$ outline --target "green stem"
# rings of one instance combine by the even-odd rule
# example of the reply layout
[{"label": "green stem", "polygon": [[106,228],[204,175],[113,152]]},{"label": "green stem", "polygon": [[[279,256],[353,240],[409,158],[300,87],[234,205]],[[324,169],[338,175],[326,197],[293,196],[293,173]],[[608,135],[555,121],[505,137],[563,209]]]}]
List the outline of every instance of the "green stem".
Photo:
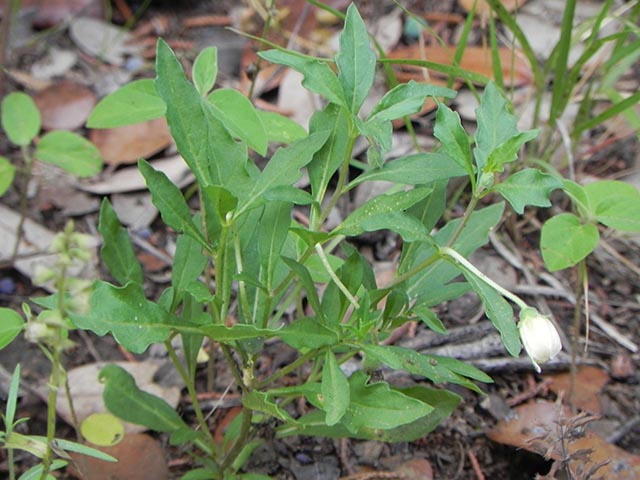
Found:
[{"label": "green stem", "polygon": [[466,208],[461,220],[453,234],[447,242],[445,247],[451,247],[455,242],[467,224],[480,199],[480,197],[474,194],[471,198]]},{"label": "green stem", "polygon": [[354,130],[353,121],[351,121],[349,128],[349,140],[346,151],[345,157],[340,168],[337,184],[334,192],[328,203],[315,223],[311,224],[312,228],[317,229],[326,219],[344,193],[344,188],[346,184],[348,176],[350,163],[355,143],[358,137],[357,132],[354,136]]},{"label": "green stem", "polygon": [[291,363],[285,366],[270,376],[258,383],[257,388],[260,389],[265,387],[279,379],[289,374],[305,363],[309,360],[316,356],[319,350],[315,349],[307,352]]},{"label": "green stem", "polygon": [[521,310],[529,307],[525,302],[516,295],[501,286],[480,271],[465,258],[452,248],[448,247],[441,247],[439,250],[439,254],[452,260],[494,289],[517,305]]},{"label": "green stem", "polygon": [[333,270],[330,264],[320,243],[315,244],[315,249],[322,263],[330,277],[334,281],[337,286],[342,292],[354,308],[358,309],[359,307],[358,301],[355,298],[349,291],[342,281],[341,281]]},{"label": "green stem", "polygon": [[188,394],[192,402],[200,430],[205,434],[210,445],[210,452],[213,451],[213,446],[215,442],[212,436],[198,400],[196,390],[192,378],[184,368],[177,355],[170,340],[163,342],[171,360],[187,389]]},{"label": "green stem", "polygon": [[20,189],[19,214],[20,214],[19,222],[16,231],[16,238],[11,257],[11,261],[14,262],[18,254],[21,241],[24,234],[24,223],[26,219],[28,203],[28,187],[32,174],[33,162],[27,146],[22,146],[21,149],[25,166]]},{"label": "green stem", "polygon": [[45,455],[42,460],[43,469],[39,480],[46,480],[49,473],[53,458],[54,453],[52,447],[53,442],[55,438],[56,422],[56,406],[58,389],[60,384],[61,362],[60,353],[58,349],[53,349],[52,356],[51,372],[49,378],[47,406],[47,447]]},{"label": "green stem", "polygon": [[245,407],[242,411],[242,421],[238,437],[231,450],[230,450],[221,466],[221,473],[226,479],[226,470],[232,465],[247,443],[251,429],[251,422],[253,411]]}]

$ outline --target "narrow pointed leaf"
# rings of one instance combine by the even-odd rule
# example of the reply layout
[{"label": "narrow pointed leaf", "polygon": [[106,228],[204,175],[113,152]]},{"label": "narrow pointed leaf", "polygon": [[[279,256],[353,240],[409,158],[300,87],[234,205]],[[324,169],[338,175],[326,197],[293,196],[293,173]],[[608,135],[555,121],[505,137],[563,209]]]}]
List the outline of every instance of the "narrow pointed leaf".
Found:
[{"label": "narrow pointed leaf", "polygon": [[452,110],[444,104],[439,103],[436,115],[436,121],[434,129],[434,135],[442,144],[441,152],[446,154],[454,160],[470,177],[474,174],[469,137],[463,127],[458,113]]},{"label": "narrow pointed leaf", "polygon": [[107,365],[100,371],[99,378],[104,385],[103,398],[105,405],[109,411],[124,421],[144,426],[159,432],[173,432],[183,428],[189,428],[174,409],[162,399],[138,388],[133,377],[124,369],[116,365]]},{"label": "narrow pointed leaf", "polygon": [[336,61],[339,71],[338,77],[344,92],[347,107],[352,114],[356,115],[359,111],[373,84],[375,75],[376,57],[370,46],[369,36],[364,22],[354,4],[351,4],[347,11],[344,28],[340,36],[340,50],[336,57]]},{"label": "narrow pointed leaf", "polygon": [[212,112],[225,126],[231,135],[239,139],[244,142],[251,148],[261,155],[266,155],[268,146],[268,140],[267,133],[263,124],[253,105],[249,99],[237,90],[231,89],[217,89],[208,95],[207,99],[213,106]]},{"label": "narrow pointed leaf", "polygon": [[424,198],[431,193],[432,189],[425,187],[420,187],[409,191],[386,195],[381,195],[370,200],[351,213],[343,223],[336,228],[335,233],[351,236],[358,235],[366,231],[363,224],[369,217],[387,214],[393,212],[400,212],[405,210]]},{"label": "narrow pointed leaf", "polygon": [[440,97],[453,98],[457,94],[454,90],[426,83],[420,83],[412,80],[407,83],[400,84],[395,87],[385,94],[369,115],[368,120],[376,118],[380,120],[392,120],[419,112],[422,108],[427,97]]},{"label": "narrow pointed leaf", "polygon": [[467,171],[453,160],[450,156],[437,153],[418,153],[390,161],[384,164],[381,168],[368,170],[359,176],[349,184],[349,189],[366,181],[380,180],[403,184],[417,185],[467,175]]},{"label": "narrow pointed leaf", "polygon": [[100,251],[102,259],[112,276],[122,285],[130,281],[140,284],[143,282],[143,274],[142,269],[136,257],[131,240],[125,228],[122,227],[116,213],[107,198],[104,198],[101,207],[98,227],[103,239],[103,243]]},{"label": "narrow pointed leaf", "polygon": [[326,421],[327,425],[334,425],[339,422],[346,412],[349,406],[350,392],[348,380],[344,373],[341,369],[333,352],[327,350],[322,373],[321,392],[323,397],[324,407],[326,414]]},{"label": "narrow pointed leaf", "polygon": [[218,68],[217,51],[217,47],[207,47],[201,51],[196,58],[192,68],[192,75],[193,81],[198,92],[202,97],[206,96],[209,91],[213,88],[217,77]]},{"label": "narrow pointed leaf", "polygon": [[163,172],[155,170],[149,163],[141,158],[138,163],[139,168],[144,177],[148,187],[152,195],[153,204],[157,207],[161,214],[163,221],[169,226],[180,232],[184,232],[196,240],[202,246],[206,249],[210,248],[200,229],[194,224],[189,208],[180,190],[168,178]]},{"label": "narrow pointed leaf", "polygon": [[310,162],[315,152],[319,150],[326,141],[329,135],[327,131],[312,133],[307,137],[294,143],[288,147],[278,149],[259,176],[250,191],[239,205],[236,211],[236,215],[252,206],[256,206],[265,201],[264,195],[269,189],[285,185],[293,185],[301,176],[301,168]]}]

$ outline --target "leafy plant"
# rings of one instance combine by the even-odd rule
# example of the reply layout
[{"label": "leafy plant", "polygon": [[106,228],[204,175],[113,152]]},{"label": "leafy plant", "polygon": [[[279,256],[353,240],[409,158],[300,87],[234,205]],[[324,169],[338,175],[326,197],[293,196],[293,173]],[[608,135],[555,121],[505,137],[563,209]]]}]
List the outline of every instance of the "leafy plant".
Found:
[{"label": "leafy plant", "polygon": [[[157,42],[156,79],[133,82],[99,102],[88,122],[94,129],[165,116],[182,157],[195,176],[200,201],[195,214],[180,190],[165,175],[143,159],[138,164],[164,222],[178,233],[171,283],[156,301],[145,297],[142,272],[130,240],[107,199],[103,201],[98,225],[103,238],[102,258],[115,282],[94,281],[83,312],[65,311],[75,327],[113,336],[124,348],[139,354],[155,343],[164,343],[193,403],[197,424],[195,430],[163,400],[140,390],[127,372],[112,364],[101,370],[106,407],[118,417],[169,434],[173,445],[194,445],[202,466],[184,478],[256,478],[238,473],[260,440],[255,432],[269,417],[278,421],[277,435],[315,435],[395,441],[418,439],[431,431],[455,409],[461,398],[451,391],[422,384],[404,389],[370,376],[381,367],[402,370],[436,384],[453,383],[481,393],[477,382],[490,382],[488,375],[456,359],[417,353],[410,349],[381,343],[400,324],[417,319],[438,332],[447,331],[431,308],[472,289],[480,296],[510,355],[521,353],[520,336],[509,299],[529,315],[535,314],[524,302],[477,271],[465,258],[487,242],[489,232],[502,220],[504,201],[479,209],[479,202],[489,196],[503,196],[519,214],[528,205],[549,206],[549,193],[563,183],[533,168],[506,175],[523,144],[537,136],[537,131],[519,132],[507,101],[495,84],[488,84],[481,101],[473,148],[457,114],[442,103],[437,108],[435,135],[443,144],[439,152],[419,153],[386,162],[385,154],[391,146],[392,120],[419,112],[427,97],[452,98],[453,90],[414,82],[393,87],[365,118],[360,111],[376,75],[376,62],[362,18],[353,4],[348,9],[336,59],[316,58],[280,48],[259,53],[264,60],[289,66],[303,74],[305,87],[326,99],[326,106],[312,117],[308,133],[286,118],[258,111],[239,91],[214,88],[217,69],[215,49],[207,49],[196,59],[190,83],[177,57],[163,40]],[[223,444],[216,444],[197,396],[195,382],[197,358],[205,339],[220,346],[242,398],[243,412],[227,430]],[[371,263],[349,244],[349,238],[375,230],[389,230],[404,239],[397,273],[388,285],[377,285]],[[398,187],[361,205],[329,232],[324,221],[342,198],[361,183],[386,179]],[[297,351],[297,359],[266,377],[259,376],[256,366],[267,339],[277,339]],[[447,183],[452,177],[467,177],[472,188],[464,216],[444,223]],[[353,148],[359,136],[368,139],[367,162],[356,177],[351,174]],[[314,409],[296,419],[287,406],[296,398],[304,398]],[[363,357],[363,368],[348,377],[342,367],[349,359]],[[294,205],[309,208],[309,223],[303,224],[292,219]],[[252,159],[248,149],[271,157],[261,171]],[[310,181],[310,190],[294,187],[306,167]],[[64,296],[59,295],[38,301],[48,307]],[[178,340],[182,345],[184,361],[175,352]],[[296,314],[289,320],[284,313],[292,306]],[[269,154],[272,143],[285,143]],[[286,387],[278,381],[290,376]]]},{"label": "leafy plant", "polygon": [[[2,101],[0,112],[0,121],[9,141],[20,149],[23,161],[22,182],[20,189],[20,217],[12,259],[17,255],[23,232],[24,221],[28,204],[27,197],[27,188],[30,181],[34,161],[37,160],[57,166],[77,177],[93,176],[102,170],[102,157],[97,147],[80,135],[67,131],[54,131],[46,133],[37,139],[41,125],[41,115],[33,100],[26,93],[15,92],[6,96]],[[7,158],[0,156],[0,195],[4,195],[15,179],[16,168]]]},{"label": "leafy plant", "polygon": [[[24,450],[39,458],[40,462],[20,476],[20,479],[54,479],[50,472],[60,469],[67,465],[69,457],[68,452],[77,452],[108,461],[116,461],[113,457],[79,443],[56,438],[56,403],[59,390],[66,386],[66,375],[62,360],[63,352],[72,344],[68,337],[68,331],[72,326],[67,315],[72,311],[82,313],[86,307],[88,281],[70,277],[68,271],[75,263],[88,261],[87,237],[74,231],[71,222],[63,232],[56,236],[52,245],[52,253],[59,254],[55,269],[41,271],[38,280],[44,283],[52,282],[58,291],[57,295],[44,311],[35,316],[27,304],[22,305],[27,322],[13,310],[6,308],[0,309],[0,323],[2,327],[0,334],[0,349],[10,343],[20,332],[24,331],[25,338],[39,346],[43,354],[51,363],[51,371],[48,383],[47,436],[24,435],[14,430],[15,425],[28,419],[15,420],[20,373],[20,365],[16,367],[12,379],[5,414],[3,415],[4,431],[0,433],[0,446],[8,450],[10,479],[15,479],[15,466],[13,460],[13,450],[18,449]],[[71,407],[73,402],[68,398]]]}]

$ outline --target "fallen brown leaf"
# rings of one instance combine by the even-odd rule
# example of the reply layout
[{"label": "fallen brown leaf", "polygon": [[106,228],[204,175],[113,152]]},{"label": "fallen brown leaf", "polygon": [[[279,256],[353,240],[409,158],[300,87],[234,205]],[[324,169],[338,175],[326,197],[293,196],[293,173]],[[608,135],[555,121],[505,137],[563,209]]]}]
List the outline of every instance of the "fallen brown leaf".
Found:
[{"label": "fallen brown leaf", "polygon": [[88,117],[96,102],[96,96],[90,89],[82,85],[67,81],[55,83],[46,88],[35,95],[34,100],[42,116],[42,127],[46,130],[74,130],[82,126]]},{"label": "fallen brown leaf", "polygon": [[169,146],[172,140],[168,126],[164,117],[133,125],[109,129],[95,129],[90,132],[89,138],[100,150],[105,163],[112,165],[126,164],[135,162],[140,158],[146,158],[155,154]]},{"label": "fallen brown leaf", "polygon": [[552,381],[548,388],[558,395],[563,395],[565,402],[572,402],[578,409],[586,411],[596,415],[601,415],[601,406],[599,398],[599,394],[604,386],[610,379],[608,374],[601,369],[591,366],[584,366],[579,368],[575,380],[572,394],[570,394],[570,372],[547,375]]},{"label": "fallen brown leaf", "polygon": [[[550,402],[531,402],[517,407],[507,420],[501,421],[487,433],[488,438],[496,442],[521,448],[545,456],[554,460],[561,460],[563,449],[570,458],[569,465],[574,474],[580,469],[584,472],[602,462],[609,461],[596,472],[603,478],[621,480],[640,480],[640,457],[608,443],[604,439],[589,431],[584,431],[582,427],[560,434],[560,424],[566,430],[572,421],[569,409]],[[562,435],[565,439],[563,446]]]},{"label": "fallen brown leaf", "polygon": [[[506,48],[499,48],[499,55],[504,79],[507,84],[513,86],[519,86],[530,84],[533,78],[530,66],[519,51]],[[396,48],[388,54],[388,58],[425,60],[444,65],[451,65],[455,54],[455,46],[426,46],[422,49],[417,45]],[[493,72],[491,52],[489,48],[474,46],[467,46],[464,50],[459,67],[465,70],[483,75],[489,78],[493,78]],[[417,66],[396,64],[394,68],[399,80],[405,82],[410,80],[425,81],[425,69]],[[428,75],[436,77],[443,77],[441,73],[431,70]]]},{"label": "fallen brown leaf", "polygon": [[169,478],[169,471],[163,450],[158,441],[146,434],[131,434],[125,436],[121,442],[111,447],[101,447],[91,446],[118,459],[117,463],[109,462],[71,452],[72,457],[78,468],[70,469],[72,474],[80,479],[93,480],[145,480],[149,479],[164,480]]}]

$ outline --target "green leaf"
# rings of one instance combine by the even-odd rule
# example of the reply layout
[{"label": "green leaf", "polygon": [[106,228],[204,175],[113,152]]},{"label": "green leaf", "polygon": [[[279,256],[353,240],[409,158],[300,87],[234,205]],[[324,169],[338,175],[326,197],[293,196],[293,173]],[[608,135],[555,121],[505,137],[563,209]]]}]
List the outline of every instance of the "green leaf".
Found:
[{"label": "green leaf", "polygon": [[19,362],[14,369],[11,379],[7,396],[6,401],[5,415],[3,420],[4,422],[5,434],[9,434],[13,429],[15,417],[17,402],[19,394],[19,390],[21,370]]},{"label": "green leaf", "polygon": [[322,372],[321,392],[323,399],[324,409],[326,413],[326,421],[327,425],[335,425],[346,413],[349,406],[350,396],[349,384],[347,378],[341,369],[333,352],[328,349],[325,356],[325,361]]},{"label": "green leaf", "polygon": [[304,190],[302,190],[290,185],[283,185],[281,186],[272,188],[265,193],[265,199],[269,202],[284,202],[299,205],[309,205],[316,202],[312,195]]},{"label": "green leaf", "polygon": [[202,273],[208,261],[207,257],[203,254],[201,245],[189,236],[185,235],[181,235],[177,237],[172,273],[171,284],[178,295],[184,292],[187,286],[198,279]]},{"label": "green leaf", "polygon": [[503,172],[505,164],[516,160],[519,151],[524,144],[538,136],[539,130],[530,130],[528,131],[518,133],[497,146],[492,150],[487,159],[486,164],[483,168],[483,171],[492,173],[499,172]]},{"label": "green leaf", "polygon": [[105,197],[101,205],[98,228],[103,239],[103,243],[100,251],[102,259],[112,276],[122,285],[126,284],[129,280],[139,284],[143,284],[143,274],[142,269],[136,257],[133,246],[126,229],[122,227],[117,216],[108,199]]},{"label": "green leaf", "polygon": [[474,174],[469,137],[462,125],[459,115],[444,104],[438,103],[438,109],[436,115],[436,121],[434,129],[434,135],[442,144],[441,152],[449,156],[472,178]]},{"label": "green leaf", "polygon": [[338,343],[338,336],[336,332],[326,327],[317,318],[304,317],[294,321],[279,332],[282,339],[285,343],[298,350],[309,349],[318,349],[324,347],[330,347]]},{"label": "green leaf", "polygon": [[403,212],[390,212],[388,213],[374,215],[364,218],[360,224],[360,227],[367,232],[382,230],[390,230],[400,235],[405,242],[411,242],[424,240],[429,237],[430,232],[426,228],[417,218]]},{"label": "green leaf", "polygon": [[476,110],[477,121],[478,127],[474,136],[476,144],[474,151],[474,155],[479,172],[482,171],[487,163],[490,154],[499,146],[518,134],[516,117],[511,113],[508,107],[508,102],[498,87],[493,82],[489,82],[486,87],[481,98],[480,106]]},{"label": "green leaf", "polygon": [[272,291],[276,266],[280,259],[280,255],[286,240],[291,222],[291,215],[292,205],[289,203],[271,201],[265,205],[264,211],[256,227],[257,233],[258,250],[260,265],[263,273],[262,280],[267,289]]},{"label": "green leaf", "polygon": [[583,189],[588,199],[593,216],[600,222],[608,227],[623,231],[634,232],[640,232],[640,193],[637,188],[628,183],[620,181],[602,180],[585,185]]},{"label": "green leaf", "polygon": [[249,409],[265,413],[286,422],[296,422],[284,409],[274,402],[270,400],[268,395],[266,393],[260,392],[254,389],[242,396],[242,402],[243,406]]},{"label": "green leaf", "polygon": [[147,300],[142,287],[138,284],[131,282],[121,287],[117,287],[106,282],[96,281],[93,286],[89,301],[89,308],[86,313],[70,315],[72,323],[78,328],[90,330],[101,336],[110,332],[118,343],[128,350],[134,353],[143,353],[151,343],[160,343],[167,339],[172,328],[178,326],[175,318],[156,304]]},{"label": "green leaf", "polygon": [[581,215],[587,218],[594,216],[589,199],[583,187],[572,181],[567,179],[563,179],[563,188],[565,193],[569,196]]},{"label": "green leaf", "polygon": [[310,273],[306,266],[291,258],[286,257],[282,257],[282,259],[287,265],[296,275],[300,280],[306,291],[306,297],[312,309],[317,315],[321,314],[321,311],[319,299],[314,282]]},{"label": "green leaf", "polygon": [[387,181],[396,183],[416,185],[467,175],[467,172],[463,168],[453,161],[451,157],[438,153],[418,153],[390,161],[386,163],[380,168],[369,170],[360,175],[349,184],[348,188],[352,188],[366,181],[379,180]]},{"label": "green leaf", "polygon": [[239,139],[244,142],[251,148],[261,155],[266,155],[268,146],[268,137],[264,126],[252,103],[248,98],[238,91],[233,89],[217,89],[210,93],[207,99],[213,107],[212,112],[224,125],[231,135]]},{"label": "green leaf", "polygon": [[318,111],[313,115],[310,121],[310,131],[330,131],[329,137],[327,141],[315,155],[307,167],[313,196],[320,204],[323,199],[329,182],[349,153],[348,149],[349,141],[349,123],[344,109],[334,104],[329,104],[324,110]]},{"label": "green leaf", "polygon": [[465,377],[488,383],[493,382],[487,375],[473,367],[453,358],[422,354],[413,350],[397,346],[361,345],[363,352],[372,358],[383,363],[393,369],[402,370],[414,375],[418,375],[427,378],[437,384],[448,382],[464,386],[475,391],[479,391],[478,387]]},{"label": "green leaf", "polygon": [[138,166],[145,179],[147,186],[151,192],[153,204],[157,207],[161,214],[163,220],[167,225],[180,232],[184,232],[193,238],[203,247],[209,251],[210,247],[199,228],[193,222],[189,208],[180,190],[168,178],[163,172],[155,170],[150,164],[143,159],[138,160]]},{"label": "green leaf", "polygon": [[422,322],[426,324],[428,328],[437,333],[445,335],[448,333],[446,328],[440,319],[430,308],[423,306],[415,306],[412,311]]},{"label": "green leaf", "polygon": [[518,330],[511,305],[505,300],[503,296],[472,273],[463,268],[464,276],[483,302],[486,314],[500,334],[502,342],[510,355],[517,357],[520,353],[522,347]]},{"label": "green leaf", "polygon": [[379,120],[389,121],[419,112],[422,108],[427,97],[440,97],[453,98],[456,94],[455,90],[426,83],[422,83],[411,81],[397,85],[385,94],[369,115],[368,120],[378,119]]},{"label": "green leaf", "polygon": [[156,64],[157,77],[154,84],[159,95],[167,104],[166,117],[178,149],[184,159],[202,187],[209,185],[223,185],[236,196],[246,188],[246,173],[244,167],[247,157],[247,150],[244,144],[235,142],[221,121],[215,117],[211,103],[201,97],[193,85],[187,79],[180,63],[171,48],[160,38],[157,45]]},{"label": "green leaf", "polygon": [[569,213],[564,213],[548,219],[543,226],[541,232],[540,246],[543,260],[547,268],[551,271],[557,271],[575,265],[593,251],[599,242],[599,233],[597,227],[590,223],[583,224],[579,218]]},{"label": "green leaf", "polygon": [[269,338],[279,335],[282,330],[264,329],[259,328],[251,324],[237,324],[230,327],[227,327],[223,325],[211,325],[198,327],[198,330],[213,340],[225,343],[241,340],[247,340],[265,337]]},{"label": "green leaf", "polygon": [[323,436],[333,438],[343,438],[347,437],[392,442],[400,442],[413,441],[423,437],[437,427],[441,421],[450,416],[462,399],[457,395],[444,390],[418,386],[404,389],[391,387],[393,390],[423,403],[435,407],[430,413],[412,422],[387,430],[374,429],[363,427],[356,433],[349,432],[341,423],[331,426],[326,425],[324,412],[315,411],[299,419],[297,425],[286,425],[278,429],[278,436],[301,435]]},{"label": "green leaf", "polygon": [[346,103],[343,91],[338,79],[333,71],[326,61],[318,60],[288,51],[276,50],[268,50],[257,53],[259,56],[268,61],[273,63],[285,65],[303,74],[304,78],[301,84],[308,90],[318,94],[335,104],[346,107]]},{"label": "green leaf", "polygon": [[366,375],[362,372],[356,372],[349,378],[350,394],[350,404],[341,422],[350,432],[356,433],[363,428],[388,430],[413,421],[430,413],[433,407],[391,388],[387,383],[383,382],[368,384]]},{"label": "green leaf", "polygon": [[163,399],[139,389],[136,384],[134,377],[121,367],[112,364],[106,366],[100,371],[99,380],[105,384],[103,398],[105,405],[109,411],[124,421],[144,426],[159,432],[172,432],[188,427],[174,409]]},{"label": "green leaf", "polygon": [[[21,475],[18,480],[39,480],[41,477],[45,466],[41,463],[30,468]],[[69,464],[66,460],[54,459],[50,465],[49,472],[62,469]],[[47,474],[46,480],[56,480],[57,477],[55,477],[51,474]]]},{"label": "green leaf", "polygon": [[358,235],[366,231],[362,224],[371,217],[388,214],[394,212],[400,212],[407,209],[424,198],[432,192],[432,188],[420,187],[407,191],[403,191],[388,195],[380,195],[366,202],[350,214],[334,231],[334,233],[350,236]]},{"label": "green leaf", "polygon": [[13,310],[8,308],[0,307],[0,350],[9,344],[10,344],[17,335],[23,330],[25,323],[21,316]]},{"label": "green leaf", "polygon": [[321,148],[329,137],[327,131],[313,133],[285,148],[279,148],[275,153],[257,179],[248,194],[241,200],[235,213],[236,218],[250,207],[259,205],[265,201],[264,194],[270,189],[286,185],[293,185],[301,176],[301,168],[311,161],[313,154]]},{"label": "green leaf", "polygon": [[0,156],[0,196],[4,195],[13,182],[15,175],[16,169],[14,165],[4,156]]},{"label": "green leaf", "polygon": [[[63,439],[54,439],[52,446],[54,450],[63,450],[69,452],[81,453],[81,454],[93,457],[104,461],[117,462],[117,459],[106,453],[83,444]],[[46,437],[42,436],[43,437],[35,437],[46,441]]]},{"label": "green leaf", "polygon": [[561,180],[554,176],[543,173],[536,169],[528,168],[511,175],[503,182],[494,187],[512,206],[517,214],[523,214],[525,205],[532,205],[542,207],[548,207],[552,205],[548,198],[554,189],[562,188],[563,184]]},{"label": "green leaf", "polygon": [[3,99],[0,110],[0,115],[2,126],[10,141],[14,144],[20,146],[27,146],[36,136],[39,133],[41,125],[41,118],[39,110],[30,96],[21,92],[12,92]]},{"label": "green leaf", "polygon": [[346,106],[352,114],[357,115],[373,84],[375,75],[376,57],[370,46],[369,36],[364,22],[354,4],[350,4],[346,16],[344,28],[340,36],[340,50],[336,57],[336,61],[339,71],[338,77],[346,100]]},{"label": "green leaf", "polygon": [[274,142],[290,144],[307,136],[307,131],[299,124],[295,121],[278,113],[259,110],[255,110],[265,130],[267,137],[270,142]]},{"label": "green leaf", "polygon": [[35,156],[38,160],[58,166],[73,175],[79,177],[88,177],[98,174],[102,169],[103,160],[100,152],[94,144],[82,137],[72,132],[66,131],[53,131],[43,136],[36,147]]},{"label": "green leaf", "polygon": [[166,112],[166,105],[163,99],[158,96],[153,79],[140,79],[125,85],[102,99],[94,108],[87,121],[87,128],[112,128],[135,124],[163,117]]},{"label": "green leaf", "polygon": [[199,53],[194,62],[192,69],[192,79],[199,94],[203,97],[213,88],[216,80],[218,68],[217,55],[217,47],[207,47]]},{"label": "green leaf", "polygon": [[[452,292],[447,284],[460,274],[458,268],[449,262],[443,261],[437,261],[432,264],[407,280],[406,284],[406,290],[411,299],[438,298],[450,296]],[[468,256],[474,251],[488,242],[488,234],[501,220],[504,208],[504,203],[498,203],[472,213],[459,236],[452,246],[461,255]],[[414,267],[436,254],[435,250],[430,243],[422,242],[416,245],[411,244],[411,249],[403,258],[398,272],[401,274]],[[456,219],[449,222],[432,237],[439,246],[447,245],[455,231],[459,228],[461,219]],[[419,300],[420,305],[431,306],[436,304]],[[460,293],[460,287],[456,286],[453,291]]]}]

